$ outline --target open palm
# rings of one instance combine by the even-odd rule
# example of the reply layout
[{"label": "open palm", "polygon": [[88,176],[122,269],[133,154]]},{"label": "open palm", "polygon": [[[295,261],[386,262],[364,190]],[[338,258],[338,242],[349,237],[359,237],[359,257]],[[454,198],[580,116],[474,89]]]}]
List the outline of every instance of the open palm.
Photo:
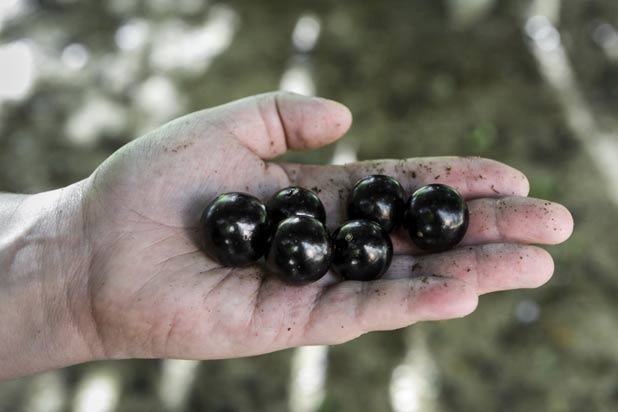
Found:
[{"label": "open palm", "polygon": [[[545,251],[526,243],[557,243],[567,239],[573,229],[570,213],[558,204],[527,198],[528,182],[520,172],[496,162],[478,158],[426,158],[364,162],[340,166],[312,166],[266,162],[290,149],[309,150],[328,144],[342,136],[352,121],[348,109],[332,101],[273,92],[182,117],[118,150],[88,179],[86,201],[87,241],[92,249],[88,286],[92,340],[101,358],[150,357],[208,359],[247,356],[300,345],[341,343],[368,331],[399,328],[420,321],[461,317],[475,309],[479,294],[499,290],[539,286],[549,279],[553,271],[553,260]],[[249,192],[264,200],[283,187],[296,184],[316,190],[325,205],[330,230],[343,221],[348,190],[358,178],[375,173],[387,174],[398,178],[408,192],[424,184],[438,182],[454,185],[468,200],[471,214],[470,228],[461,246],[452,251],[431,255],[417,254],[401,232],[394,235],[395,254],[391,268],[384,278],[370,282],[340,281],[331,273],[317,283],[299,287],[289,286],[264,272],[259,264],[243,268],[221,267],[199,249],[198,219],[204,206],[218,194],[233,191]]]}]

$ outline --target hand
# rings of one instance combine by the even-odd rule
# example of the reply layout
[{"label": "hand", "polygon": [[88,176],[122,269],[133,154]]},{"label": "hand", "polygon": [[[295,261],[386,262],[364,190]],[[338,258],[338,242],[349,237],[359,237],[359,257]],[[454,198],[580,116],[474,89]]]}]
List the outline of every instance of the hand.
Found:
[{"label": "hand", "polygon": [[[125,358],[140,357],[208,359],[236,357],[268,352],[299,345],[342,343],[369,331],[400,328],[419,321],[464,317],[475,309],[479,295],[493,291],[540,286],[551,277],[554,265],[548,252],[527,243],[552,244],[566,240],[572,231],[572,217],[563,206],[526,197],[529,187],[524,174],[498,162],[477,158],[427,158],[362,162],[341,166],[311,166],[267,162],[289,150],[311,150],[335,141],[351,126],[351,115],[344,106],[328,100],[276,93],[256,96],[180,118],[118,150],[83,185],[83,215],[85,240],[91,252],[83,298],[74,318],[95,358]],[[242,268],[222,267],[199,250],[198,220],[203,207],[218,194],[233,191],[249,192],[265,200],[278,189],[291,185],[317,189],[327,211],[328,226],[332,230],[343,221],[347,192],[358,178],[377,172],[398,178],[408,193],[424,184],[439,182],[454,186],[468,199],[471,216],[469,231],[458,249],[434,255],[420,255],[401,232],[394,235],[395,257],[385,278],[371,282],[339,281],[332,273],[313,285],[291,287],[264,273],[259,265]]]}]

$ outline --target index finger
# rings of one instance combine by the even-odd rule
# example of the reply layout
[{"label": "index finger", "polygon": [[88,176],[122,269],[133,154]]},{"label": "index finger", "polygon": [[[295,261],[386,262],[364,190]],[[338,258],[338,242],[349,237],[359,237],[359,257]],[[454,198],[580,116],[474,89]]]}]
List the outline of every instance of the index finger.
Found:
[{"label": "index finger", "polygon": [[526,175],[514,168],[493,160],[475,157],[434,157],[432,158],[416,158],[397,160],[382,160],[357,162],[341,166],[322,166],[291,164],[281,164],[288,176],[291,184],[311,189],[319,195],[329,217],[329,226],[346,220],[346,205],[349,194],[355,182],[366,175],[383,174],[396,178],[402,185],[407,195],[423,185],[434,183],[446,184],[455,188],[467,199],[500,197],[507,196],[526,196],[529,191],[529,184]]}]

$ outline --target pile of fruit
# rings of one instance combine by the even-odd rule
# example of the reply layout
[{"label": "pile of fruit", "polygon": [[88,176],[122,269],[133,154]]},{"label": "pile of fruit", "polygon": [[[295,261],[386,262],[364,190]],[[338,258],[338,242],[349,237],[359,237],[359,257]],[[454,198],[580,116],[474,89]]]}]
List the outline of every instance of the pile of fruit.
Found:
[{"label": "pile of fruit", "polygon": [[243,266],[255,263],[264,256],[267,270],[288,283],[300,285],[318,280],[331,268],[344,279],[357,280],[371,280],[381,277],[390,266],[393,250],[390,233],[403,225],[415,245],[425,252],[442,252],[459,244],[467,229],[469,217],[466,202],[456,190],[446,185],[432,184],[419,188],[406,201],[404,190],[396,179],[383,175],[370,175],[358,181],[350,194],[347,211],[349,220],[335,230],[332,236],[325,227],[326,212],[318,196],[313,192],[300,187],[290,187],[280,190],[265,204],[255,197],[244,193],[228,193],[220,195],[209,204],[202,215],[201,225],[204,233],[204,250],[224,266]]}]

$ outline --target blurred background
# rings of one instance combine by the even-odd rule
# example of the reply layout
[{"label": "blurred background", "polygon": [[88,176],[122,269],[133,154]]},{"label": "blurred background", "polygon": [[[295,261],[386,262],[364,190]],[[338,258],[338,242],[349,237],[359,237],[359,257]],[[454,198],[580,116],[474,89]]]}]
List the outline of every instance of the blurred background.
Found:
[{"label": "blurred background", "polygon": [[0,0],[0,191],[35,192],[65,185],[88,176],[101,161],[126,142],[180,114],[277,88],[334,98],[350,106],[356,121],[347,139],[312,154],[286,154],[286,160],[326,163],[358,159],[444,155],[476,155],[494,158],[518,167],[531,177],[531,195],[564,203],[572,210],[577,226],[571,241],[550,249],[556,260],[556,276],[543,288],[482,296],[478,310],[463,320],[420,324],[394,332],[372,333],[341,346],[301,348],[247,359],[204,362],[142,360],[85,364],[0,385],[0,411],[56,412],[169,411],[290,411],[294,412],[359,411],[618,411],[618,241],[618,93],[618,3],[614,0],[442,0],[438,1],[152,0]]}]

